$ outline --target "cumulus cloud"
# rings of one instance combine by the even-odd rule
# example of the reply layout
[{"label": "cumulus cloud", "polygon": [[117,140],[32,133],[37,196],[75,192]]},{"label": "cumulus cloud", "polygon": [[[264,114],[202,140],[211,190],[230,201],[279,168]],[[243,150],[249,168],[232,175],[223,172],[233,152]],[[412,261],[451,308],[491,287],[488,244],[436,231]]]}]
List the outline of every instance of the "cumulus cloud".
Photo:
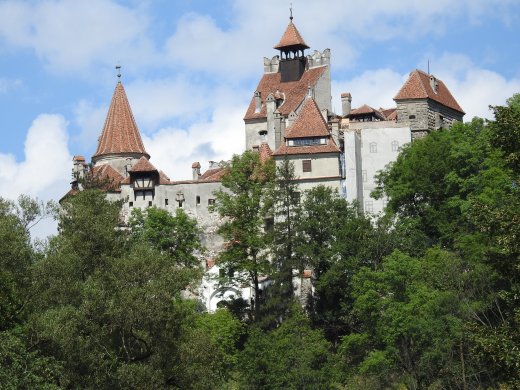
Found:
[{"label": "cumulus cloud", "polygon": [[216,161],[229,160],[233,154],[243,152],[245,143],[245,136],[242,119],[247,106],[237,106],[225,107],[221,106],[215,110],[209,121],[195,123],[186,129],[172,128],[163,128],[151,136],[144,136],[143,141],[147,150],[151,156],[151,160],[156,167],[164,171],[173,180],[185,180],[191,178],[191,163],[198,160],[204,168],[210,160]]},{"label": "cumulus cloud", "polygon": [[493,114],[489,109],[488,105],[504,105],[507,98],[520,91],[520,78],[512,78],[508,79],[497,72],[480,66],[474,63],[468,56],[458,53],[444,53],[436,64],[436,76],[443,80],[466,113],[465,120],[469,121],[476,116],[491,119]]},{"label": "cumulus cloud", "polygon": [[[0,196],[15,200],[21,193],[45,201],[52,199],[56,200],[65,194],[68,189],[68,178],[70,177],[71,159],[67,146],[67,123],[62,115],[51,114],[41,114],[33,122],[28,131],[25,143],[25,160],[18,162],[11,154],[0,154]],[[43,238],[56,231],[56,223],[51,220],[46,220],[32,232],[33,236]]]},{"label": "cumulus cloud", "polygon": [[352,107],[355,108],[366,104],[374,108],[387,108],[395,106],[393,99],[403,84],[406,79],[407,75],[400,74],[390,69],[384,69],[368,70],[350,80],[336,81],[332,82],[333,106],[336,112],[341,113],[341,107],[340,94],[344,92],[350,92],[352,95]]},{"label": "cumulus cloud", "polygon": [[88,2],[44,1],[33,3],[6,1],[0,3],[0,37],[12,46],[31,48],[52,70],[77,72],[86,69],[94,63],[113,64],[119,59],[135,66],[153,58],[153,48],[145,33],[148,23],[146,16],[137,9],[131,9],[108,0],[93,0]]}]

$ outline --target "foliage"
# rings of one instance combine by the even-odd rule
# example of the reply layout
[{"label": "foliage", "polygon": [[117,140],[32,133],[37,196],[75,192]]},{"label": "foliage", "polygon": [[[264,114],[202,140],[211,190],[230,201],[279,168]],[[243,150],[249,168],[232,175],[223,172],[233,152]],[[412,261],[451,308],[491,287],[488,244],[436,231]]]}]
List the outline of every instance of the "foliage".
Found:
[{"label": "foliage", "polygon": [[[34,293],[36,297],[32,303],[33,312],[29,323],[38,347],[43,354],[62,362],[64,369],[60,382],[64,385],[85,388],[143,388],[176,388],[175,380],[181,377],[188,381],[185,361],[179,357],[188,342],[199,348],[198,339],[187,337],[189,325],[194,321],[196,306],[181,298],[181,294],[199,275],[196,270],[179,266],[174,259],[186,258],[192,253],[163,253],[151,245],[130,238],[126,232],[119,228],[119,206],[106,200],[104,194],[97,190],[85,190],[70,199],[60,217],[60,235],[52,241],[46,257],[34,267]],[[191,383],[198,383],[194,376]],[[205,355],[199,354],[194,359]]]},{"label": "foliage", "polygon": [[225,189],[216,192],[216,204],[215,208],[223,219],[223,223],[219,228],[218,232],[226,241],[226,248],[219,254],[218,261],[222,268],[234,270],[240,277],[244,275],[244,280],[253,285],[255,296],[254,306],[255,318],[259,317],[260,303],[260,295],[259,276],[268,274],[270,267],[266,251],[268,242],[264,227],[265,222],[264,217],[269,209],[269,200],[267,195],[274,176],[274,163],[270,159],[265,163],[261,163],[258,154],[251,151],[247,151],[240,155],[233,156],[227,172],[222,179],[222,184]]},{"label": "foliage", "polygon": [[319,330],[311,329],[309,322],[304,313],[295,305],[291,311],[290,315],[277,329],[267,332],[254,328],[251,332],[240,357],[240,363],[239,367],[241,388],[254,390],[259,389],[323,389],[330,388],[334,380],[331,363],[330,346]]},{"label": "foliage", "polygon": [[152,207],[145,210],[144,211],[138,208],[133,209],[129,223],[134,240],[139,241],[143,241],[157,249],[172,256],[177,264],[188,267],[197,267],[200,263],[196,255],[200,253],[203,249],[199,239],[200,233],[195,220],[191,218],[181,209],[176,210],[175,216],[173,216],[166,210]]},{"label": "foliage", "polygon": [[276,176],[270,197],[273,229],[267,231],[269,239],[269,250],[273,267],[270,276],[272,283],[266,291],[266,301],[262,315],[262,326],[267,327],[278,326],[285,318],[294,302],[293,270],[297,270],[299,275],[303,278],[304,264],[298,261],[295,252],[299,238],[298,231],[299,217],[301,213],[300,200],[300,194],[297,182],[295,181],[294,164],[286,158],[277,166]]}]

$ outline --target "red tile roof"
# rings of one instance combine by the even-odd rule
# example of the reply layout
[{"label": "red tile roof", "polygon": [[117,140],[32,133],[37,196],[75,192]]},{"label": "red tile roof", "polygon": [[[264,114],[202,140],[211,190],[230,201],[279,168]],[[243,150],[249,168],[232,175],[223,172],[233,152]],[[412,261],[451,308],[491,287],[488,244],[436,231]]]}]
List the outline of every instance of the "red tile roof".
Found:
[{"label": "red tile roof", "polygon": [[168,176],[161,170],[160,172],[159,170],[160,183],[161,185],[166,184],[171,184],[171,182]]},{"label": "red tile roof", "polygon": [[247,110],[244,119],[245,120],[260,118],[266,118],[266,110],[265,101],[269,94],[274,94],[278,91],[284,94],[285,98],[284,102],[278,109],[282,115],[287,115],[298,107],[307,94],[309,86],[314,87],[317,82],[326,70],[326,66],[322,66],[306,70],[298,81],[285,82],[281,83],[281,75],[279,72],[275,73],[265,73],[257,86],[256,91],[260,92],[260,96],[262,100],[262,106],[259,112],[255,113],[255,98],[253,97]]},{"label": "red tile roof", "polygon": [[93,157],[94,160],[103,155],[132,153],[142,154],[150,158],[145,149],[136,123],[122,83],[118,82],[115,89],[109,109],[101,135],[98,141],[98,146],[96,152]]},{"label": "red tile roof", "polygon": [[349,115],[350,116],[361,115],[374,114],[377,116],[383,117],[384,115],[378,110],[365,104],[360,107],[355,109],[352,109]]},{"label": "red tile roof", "polygon": [[119,190],[121,182],[125,179],[118,171],[108,164],[101,164],[93,167],[90,174],[94,178],[102,182],[106,181],[107,182],[103,187],[104,190],[112,191]]},{"label": "red tile roof", "polygon": [[84,156],[78,155],[74,156],[73,157],[73,161],[85,162],[86,161]]},{"label": "red tile roof", "polygon": [[192,169],[198,168],[202,167],[201,166],[200,162],[193,162],[192,165]]},{"label": "red tile roof", "polygon": [[259,154],[260,162],[263,163],[269,159],[271,157],[272,153],[272,152],[269,146],[266,142],[264,142],[260,145],[259,150]]},{"label": "red tile roof", "polygon": [[130,172],[158,172],[158,170],[151,164],[147,158],[143,156],[138,161],[130,170]]},{"label": "red tile roof", "polygon": [[424,99],[428,98],[444,105],[454,110],[464,114],[463,110],[457,102],[446,86],[441,80],[437,79],[436,80],[438,87],[437,93],[434,91],[430,83],[430,75],[422,71],[416,69],[410,73],[409,77],[405,83],[394,98],[395,101],[413,99]]},{"label": "red tile roof", "polygon": [[280,41],[274,48],[277,49],[288,48],[296,46],[307,49],[309,47],[305,42],[294,24],[291,19]]},{"label": "red tile roof", "polygon": [[313,98],[306,98],[298,116],[292,124],[286,130],[285,135],[285,139],[292,138],[321,137],[325,136],[329,136],[328,126],[315,101]]},{"label": "red tile roof", "polygon": [[219,168],[215,168],[209,169],[203,173],[197,181],[216,182],[220,181],[222,177],[226,173],[227,169],[220,167]]},{"label": "red tile roof", "polygon": [[340,151],[332,139],[329,138],[327,144],[323,145],[299,146],[287,146],[284,144],[279,147],[272,155],[275,156],[291,155],[308,154],[334,153],[340,153]]}]

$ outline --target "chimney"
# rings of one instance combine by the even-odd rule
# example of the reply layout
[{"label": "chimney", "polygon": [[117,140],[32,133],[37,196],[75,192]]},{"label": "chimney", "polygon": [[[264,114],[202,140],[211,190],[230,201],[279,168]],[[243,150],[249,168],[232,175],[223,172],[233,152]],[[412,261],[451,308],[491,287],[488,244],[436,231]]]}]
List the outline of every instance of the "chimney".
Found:
[{"label": "chimney", "polygon": [[255,105],[255,113],[259,113],[261,110],[262,103],[261,100],[261,94],[259,91],[255,91],[254,95]]},{"label": "chimney", "polygon": [[88,166],[84,157],[82,156],[74,156],[73,159],[73,168],[72,172],[74,180],[83,179],[88,168]]},{"label": "chimney", "polygon": [[351,111],[351,106],[352,98],[351,94],[347,92],[348,93],[342,93],[341,95],[342,109],[342,116],[345,117],[349,115]]},{"label": "chimney", "polygon": [[200,170],[201,166],[199,162],[194,162],[192,165],[192,170],[193,180],[198,180],[200,176]]}]

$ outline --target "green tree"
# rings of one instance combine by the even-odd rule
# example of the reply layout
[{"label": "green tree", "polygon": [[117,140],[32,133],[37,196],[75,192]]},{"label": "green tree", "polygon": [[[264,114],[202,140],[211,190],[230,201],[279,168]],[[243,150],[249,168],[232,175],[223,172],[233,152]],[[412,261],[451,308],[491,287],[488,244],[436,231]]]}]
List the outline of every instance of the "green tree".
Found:
[{"label": "green tree", "polygon": [[60,364],[52,359],[46,358],[33,348],[32,341],[27,331],[26,321],[30,313],[30,308],[33,298],[30,288],[32,284],[31,268],[39,257],[31,245],[29,231],[33,226],[48,215],[48,208],[40,202],[31,198],[21,195],[17,203],[0,198],[0,389],[30,389],[34,388],[51,389],[57,389],[60,370]]},{"label": "green tree", "polygon": [[277,167],[274,185],[270,194],[272,207],[273,229],[268,232],[270,243],[269,248],[273,268],[270,276],[272,283],[266,291],[266,301],[262,316],[262,322],[265,327],[278,326],[285,318],[294,302],[293,270],[297,271],[303,280],[304,265],[295,255],[298,239],[298,227],[301,210],[299,186],[295,180],[294,164],[286,158]]},{"label": "green tree", "polygon": [[260,291],[259,276],[268,274],[270,266],[267,254],[268,239],[265,230],[265,217],[270,207],[268,198],[269,188],[274,176],[274,163],[270,160],[261,164],[258,153],[247,151],[240,155],[233,156],[227,172],[222,179],[223,190],[216,192],[216,204],[215,208],[223,219],[223,223],[219,228],[218,232],[226,241],[226,248],[218,255],[218,261],[221,267],[234,270],[241,283],[248,282],[254,287],[254,318],[259,319],[260,303]]},{"label": "green tree", "polygon": [[354,312],[359,318],[362,332],[355,332],[344,337],[340,351],[350,367],[355,369],[349,373],[376,379],[377,388],[405,383],[408,388],[425,388],[429,386],[467,388],[478,387],[480,370],[469,352],[469,343],[464,334],[464,324],[474,312],[476,287],[486,282],[484,275],[456,255],[437,249],[431,249],[420,259],[410,257],[398,251],[384,258],[380,269],[374,270],[363,268],[354,277]]},{"label": "green tree", "polygon": [[70,198],[60,214],[60,233],[50,244],[45,257],[35,265],[32,310],[30,319],[31,335],[36,347],[46,356],[61,362],[64,368],[59,382],[65,387],[86,388],[211,388],[200,385],[207,377],[198,378],[187,369],[205,357],[204,352],[191,355],[190,364],[186,364],[187,357],[182,357],[182,351],[189,349],[195,351],[203,347],[197,339],[189,336],[197,315],[196,303],[182,299],[182,293],[198,280],[200,275],[198,270],[180,266],[174,259],[186,259],[191,253],[178,254],[160,250],[145,240],[133,240],[126,230],[120,228],[120,206],[108,201],[103,192],[96,190],[85,190]]},{"label": "green tree", "polygon": [[293,306],[290,314],[278,328],[270,331],[263,331],[258,328],[253,328],[241,354],[239,367],[240,379],[240,388],[253,390],[266,389],[330,389],[334,380],[332,365],[332,355],[330,351],[330,345],[323,336],[320,330],[311,329],[308,319],[298,306]]},{"label": "green tree", "polygon": [[196,255],[200,253],[203,249],[199,239],[200,233],[195,220],[191,218],[181,209],[177,209],[174,217],[166,210],[161,209],[154,207],[143,210],[137,208],[133,210],[129,222],[133,238],[138,241],[140,240],[146,242],[157,249],[166,253],[173,257],[177,264],[189,267],[195,267],[199,266],[200,262]]}]

